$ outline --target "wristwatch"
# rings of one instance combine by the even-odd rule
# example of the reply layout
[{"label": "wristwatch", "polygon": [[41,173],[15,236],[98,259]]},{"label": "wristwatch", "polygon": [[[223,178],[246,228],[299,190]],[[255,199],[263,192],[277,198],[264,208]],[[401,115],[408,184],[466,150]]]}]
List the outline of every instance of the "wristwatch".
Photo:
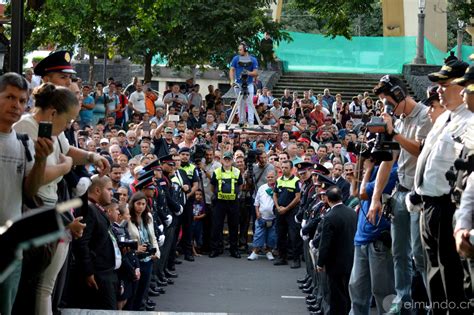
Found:
[{"label": "wristwatch", "polygon": [[395,137],[395,136],[400,134],[400,133],[398,129],[394,127],[392,130],[392,134],[391,132],[390,136]]}]

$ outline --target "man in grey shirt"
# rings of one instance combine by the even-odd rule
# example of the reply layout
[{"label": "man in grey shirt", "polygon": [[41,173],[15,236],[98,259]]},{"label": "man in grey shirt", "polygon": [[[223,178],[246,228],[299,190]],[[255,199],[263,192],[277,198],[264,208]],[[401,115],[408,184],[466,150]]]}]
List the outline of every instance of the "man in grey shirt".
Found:
[{"label": "man in grey shirt", "polygon": [[266,183],[266,176],[270,171],[274,171],[274,167],[273,165],[268,163],[267,160],[267,156],[266,152],[259,151],[257,155],[257,163],[253,165],[253,170],[255,187],[255,191],[253,195],[255,196],[256,193],[260,187],[261,186]]},{"label": "man in grey shirt", "polygon": [[412,301],[411,294],[411,286],[414,273],[412,266],[412,256],[415,260],[415,267],[422,275],[426,286],[426,279],[425,266],[421,241],[419,223],[419,213],[409,213],[406,207],[405,200],[406,194],[410,192],[413,184],[417,160],[421,150],[421,143],[426,137],[432,126],[427,114],[429,109],[421,103],[416,103],[414,99],[408,95],[408,91],[402,80],[393,76],[385,75],[374,89],[374,93],[394,105],[394,116],[401,116],[394,124],[393,119],[389,113],[383,113],[382,116],[387,125],[387,133],[393,136],[393,140],[400,144],[400,151],[395,154],[392,160],[382,162],[376,178],[376,183],[367,219],[373,224],[377,224],[382,213],[381,197],[388,180],[393,164],[398,161],[398,178],[399,182],[391,202],[393,213],[391,232],[394,267],[396,296],[392,302],[391,308],[387,314],[398,314],[401,310],[403,303]]}]

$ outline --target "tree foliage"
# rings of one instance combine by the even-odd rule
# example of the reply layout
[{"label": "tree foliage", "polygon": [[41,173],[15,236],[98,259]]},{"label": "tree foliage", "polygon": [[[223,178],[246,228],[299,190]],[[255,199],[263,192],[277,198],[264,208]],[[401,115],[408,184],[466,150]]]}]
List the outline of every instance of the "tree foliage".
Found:
[{"label": "tree foliage", "polygon": [[251,47],[257,47],[260,32],[269,31],[276,42],[290,39],[287,33],[280,30],[281,26],[270,19],[262,8],[266,7],[272,0],[243,0],[239,1],[223,0],[204,0],[198,1],[176,0],[138,0],[134,1],[122,0],[46,0],[41,9],[28,12],[28,20],[35,25],[28,41],[28,48],[33,49],[43,44],[54,43],[62,47],[81,46],[93,54],[103,53],[104,47],[145,65],[145,79],[151,79],[151,62],[154,55],[158,54],[167,59],[170,65],[178,67],[210,64],[225,69],[239,42],[245,39]]}]

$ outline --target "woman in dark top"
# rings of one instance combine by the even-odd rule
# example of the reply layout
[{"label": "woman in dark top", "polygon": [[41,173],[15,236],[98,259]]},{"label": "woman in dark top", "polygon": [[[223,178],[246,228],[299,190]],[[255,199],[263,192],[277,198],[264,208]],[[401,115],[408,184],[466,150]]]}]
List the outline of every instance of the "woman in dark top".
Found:
[{"label": "woman in dark top", "polygon": [[346,101],[343,105],[341,110],[338,115],[338,119],[343,127],[344,125],[345,127],[346,122],[351,119],[351,116],[349,108],[349,105]]}]

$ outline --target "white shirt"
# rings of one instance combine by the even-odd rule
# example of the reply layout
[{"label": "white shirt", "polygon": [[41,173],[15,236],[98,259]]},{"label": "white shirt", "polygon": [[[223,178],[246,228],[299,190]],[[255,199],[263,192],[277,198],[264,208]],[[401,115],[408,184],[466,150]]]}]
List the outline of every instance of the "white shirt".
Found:
[{"label": "white shirt", "polygon": [[145,94],[143,91],[141,92],[136,91],[132,93],[129,98],[129,102],[133,104],[133,107],[139,111],[140,113],[144,113],[146,112],[145,99]]},{"label": "white shirt", "polygon": [[273,211],[274,205],[273,196],[271,196],[267,193],[266,189],[271,189],[268,184],[263,184],[258,190],[255,199],[254,206],[259,206],[259,211],[261,215],[261,218],[265,220],[271,220],[275,218],[275,215]]},{"label": "white shirt", "polygon": [[276,119],[278,120],[282,115],[283,117],[284,111],[284,110],[282,106],[280,105],[279,109],[278,107],[277,109],[274,105],[271,109],[270,107],[270,111],[275,118]]},{"label": "white shirt", "polygon": [[[438,117],[435,124],[426,139],[423,149],[418,158],[418,162],[416,166],[415,181],[415,189],[418,194],[433,197],[438,197],[444,195],[449,194],[451,188],[445,176],[446,172],[454,165],[454,161],[459,157],[463,146],[460,142],[453,140],[459,137],[462,139],[465,135],[467,124],[471,118],[472,114],[463,103],[453,111],[447,111]],[[423,176],[422,186],[419,186],[420,176]],[[446,123],[450,117],[450,122]]]},{"label": "white shirt", "polygon": [[[24,177],[29,173],[35,161],[27,162],[24,146],[17,138],[15,130],[9,133],[0,133],[0,167],[1,171],[0,182],[0,226],[2,226],[9,220],[14,220],[21,217],[22,209],[22,203],[23,181]],[[33,143],[31,140],[28,142],[29,150],[33,158],[35,153]]]},{"label": "white shirt", "polygon": [[[55,207],[58,199],[57,190],[57,184],[62,180],[62,175],[47,184],[40,187],[37,194],[42,200],[45,207]],[[53,153],[49,155],[46,161],[47,166],[55,165],[59,164],[59,157],[61,153],[61,147],[62,149],[62,154],[67,155],[70,146],[68,141],[63,132],[57,137],[53,136]],[[23,116],[13,127],[17,132],[27,134],[34,142],[37,138],[39,125],[32,115],[28,114]],[[60,148],[59,142],[62,144]]]},{"label": "white shirt", "polygon": [[[210,188],[210,180],[207,176],[203,174],[203,186],[206,199],[206,203],[210,204],[212,200],[212,198],[214,194],[212,190]],[[223,165],[222,164],[214,160],[209,164],[205,164],[204,168],[206,172],[207,173],[211,174],[211,178],[215,170],[221,167]]]}]

